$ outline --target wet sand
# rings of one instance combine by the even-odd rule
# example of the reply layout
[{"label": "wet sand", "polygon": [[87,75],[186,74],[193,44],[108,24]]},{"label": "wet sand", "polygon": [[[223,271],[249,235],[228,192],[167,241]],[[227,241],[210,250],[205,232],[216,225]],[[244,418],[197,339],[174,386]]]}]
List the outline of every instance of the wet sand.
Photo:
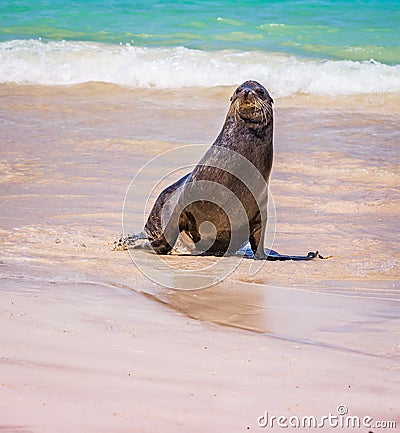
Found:
[{"label": "wet sand", "polygon": [[[399,107],[397,95],[322,100],[303,96],[276,101],[275,159],[271,185],[277,216],[274,249],[282,253],[298,254],[317,249],[333,258],[308,262],[265,263],[254,275],[249,275],[250,260],[239,260],[233,273],[221,283],[200,291],[165,289],[151,281],[137,269],[126,251],[112,251],[113,242],[121,232],[122,206],[131,179],[150,158],[188,144],[210,144],[218,134],[224,118],[231,89],[163,91],[130,90],[102,84],[65,87],[1,86],[0,130],[1,252],[0,260],[1,288],[0,430],[9,432],[100,431],[258,431],[257,418],[267,410],[274,415],[326,415],[342,403],[348,406],[350,414],[390,420],[400,418],[395,403],[400,380],[399,241],[397,233],[399,201]],[[163,260],[176,268],[176,282],[182,277],[182,269],[201,270],[213,259],[171,256]],[[137,189],[129,206],[136,211],[129,216],[141,227],[146,197],[143,189]],[[158,173],[150,173],[145,182],[152,183]]]}]

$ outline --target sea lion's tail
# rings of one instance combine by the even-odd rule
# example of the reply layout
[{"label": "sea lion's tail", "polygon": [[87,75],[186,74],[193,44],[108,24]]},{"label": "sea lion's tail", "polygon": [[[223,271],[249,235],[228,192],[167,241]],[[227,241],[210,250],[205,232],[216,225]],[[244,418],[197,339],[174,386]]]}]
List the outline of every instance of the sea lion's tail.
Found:
[{"label": "sea lion's tail", "polygon": [[113,250],[115,251],[120,250],[126,250],[132,248],[144,248],[144,243],[138,241],[147,241],[148,239],[145,233],[143,232],[136,234],[132,233],[132,234],[121,235],[119,239],[115,241],[114,242],[114,246]]}]

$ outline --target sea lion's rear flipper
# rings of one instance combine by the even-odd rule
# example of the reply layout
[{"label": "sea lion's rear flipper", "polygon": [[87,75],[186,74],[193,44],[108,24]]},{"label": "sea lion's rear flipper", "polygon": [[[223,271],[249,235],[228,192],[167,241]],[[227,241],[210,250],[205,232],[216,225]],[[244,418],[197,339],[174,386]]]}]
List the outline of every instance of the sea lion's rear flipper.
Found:
[{"label": "sea lion's rear flipper", "polygon": [[[301,261],[306,261],[311,260],[317,258],[322,259],[329,258],[321,256],[318,251],[314,252],[310,252],[306,255],[283,255],[273,250],[266,249],[264,250],[265,256],[261,259],[272,261],[286,261],[290,260]],[[254,255],[252,249],[248,245],[244,251],[244,257],[253,259]]]},{"label": "sea lion's rear flipper", "polygon": [[266,249],[265,251],[266,257],[267,255],[266,260],[275,261],[282,261],[293,260],[298,261],[311,260],[315,258],[323,259],[326,257],[321,256],[318,251],[314,252],[308,252],[308,254],[303,256],[304,255],[282,255],[275,251]]},{"label": "sea lion's rear flipper", "polygon": [[[191,173],[188,173],[177,181],[163,190],[159,195],[154,204],[151,210],[144,228],[146,234],[152,248],[156,254],[168,254],[172,249],[178,237],[180,229],[179,226],[179,208],[177,205],[182,189]],[[168,221],[165,227],[162,226],[164,221]]]}]

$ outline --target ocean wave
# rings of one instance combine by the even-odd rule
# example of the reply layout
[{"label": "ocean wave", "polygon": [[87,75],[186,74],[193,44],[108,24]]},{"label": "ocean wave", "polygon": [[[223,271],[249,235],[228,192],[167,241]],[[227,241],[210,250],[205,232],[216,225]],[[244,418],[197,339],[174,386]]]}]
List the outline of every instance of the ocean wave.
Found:
[{"label": "ocean wave", "polygon": [[400,92],[400,65],[391,66],[372,61],[366,62],[344,61],[327,61],[312,59],[302,59],[288,55],[258,51],[209,51],[191,50],[183,47],[167,48],[150,48],[127,45],[116,45],[87,42],[60,41],[44,42],[39,40],[15,40],[0,43],[0,83],[36,84],[47,85],[69,85],[94,81],[112,83],[125,86],[144,88],[167,88],[233,86],[248,79],[254,79],[264,83],[275,97],[287,96],[299,93],[319,95],[344,95],[374,93]]}]

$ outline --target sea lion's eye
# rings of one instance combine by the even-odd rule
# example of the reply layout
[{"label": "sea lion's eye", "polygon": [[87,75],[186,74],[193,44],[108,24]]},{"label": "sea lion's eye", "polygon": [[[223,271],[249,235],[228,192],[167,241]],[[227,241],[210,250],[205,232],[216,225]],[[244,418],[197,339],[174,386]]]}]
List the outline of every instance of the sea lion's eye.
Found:
[{"label": "sea lion's eye", "polygon": [[262,96],[264,96],[264,90],[262,89],[256,89],[256,91],[257,95]]}]

